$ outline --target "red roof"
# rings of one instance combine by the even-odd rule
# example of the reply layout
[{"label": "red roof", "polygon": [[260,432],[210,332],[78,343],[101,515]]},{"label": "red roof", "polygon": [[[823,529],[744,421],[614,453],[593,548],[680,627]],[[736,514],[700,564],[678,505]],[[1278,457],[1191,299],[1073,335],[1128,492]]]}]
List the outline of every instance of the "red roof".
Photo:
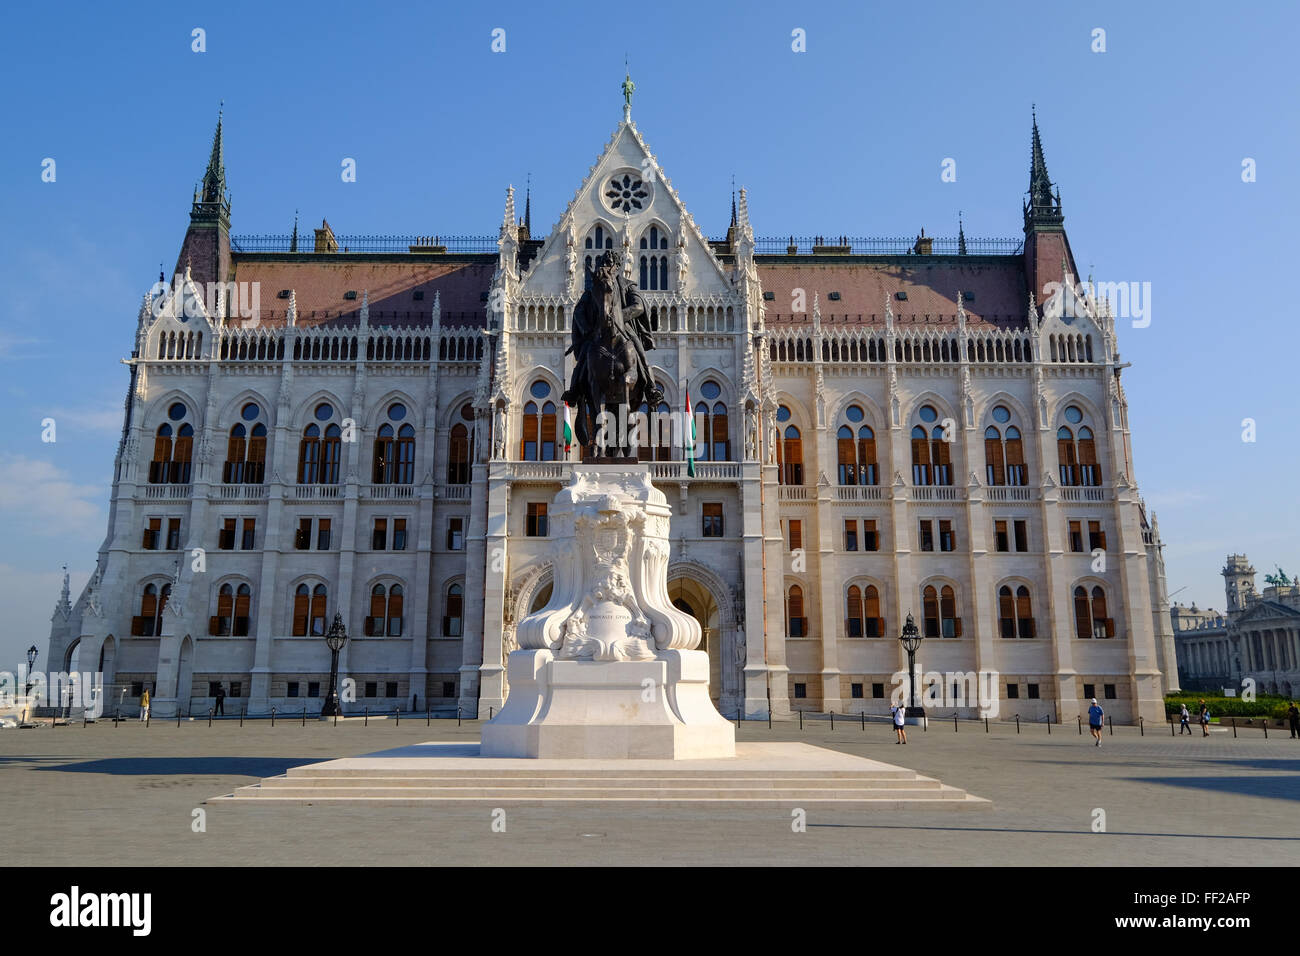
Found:
[{"label": "red roof", "polygon": [[[320,255],[234,254],[233,281],[260,283],[260,318],[263,324],[284,324],[289,300],[278,296],[284,290],[293,290],[299,325],[334,324],[348,326],[356,324],[364,292],[368,293],[370,325],[421,326],[429,324],[436,292],[440,297],[441,323],[444,327],[485,325],[486,295],[495,269],[496,256],[425,259],[418,256],[403,257],[357,254]],[[415,291],[423,291],[423,298],[416,300]],[[355,298],[344,298],[347,292],[355,292]]]},{"label": "red roof", "polygon": [[[1014,329],[1025,326],[1028,299],[1021,256],[1009,256],[997,261],[966,261],[950,256],[915,256],[901,263],[896,256],[878,261],[840,261],[820,263],[803,258],[786,263],[759,260],[759,273],[763,291],[775,294],[766,304],[768,322],[811,321],[814,293],[818,293],[822,323],[883,323],[886,298],[898,324],[956,323],[957,293],[962,292],[969,325],[985,324]],[[794,292],[797,288],[804,290],[803,308],[795,312]],[[830,299],[830,293],[839,293],[839,300]],[[896,296],[900,291],[907,295],[904,301]]]}]

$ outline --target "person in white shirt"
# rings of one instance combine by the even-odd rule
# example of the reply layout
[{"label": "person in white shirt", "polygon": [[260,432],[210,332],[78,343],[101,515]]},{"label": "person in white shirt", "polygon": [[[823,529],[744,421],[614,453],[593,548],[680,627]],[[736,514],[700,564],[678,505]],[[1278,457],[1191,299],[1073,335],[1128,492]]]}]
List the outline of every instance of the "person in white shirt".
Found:
[{"label": "person in white shirt", "polygon": [[896,744],[907,744],[905,728],[906,707],[901,703],[891,708],[891,712],[895,731],[897,736]]}]

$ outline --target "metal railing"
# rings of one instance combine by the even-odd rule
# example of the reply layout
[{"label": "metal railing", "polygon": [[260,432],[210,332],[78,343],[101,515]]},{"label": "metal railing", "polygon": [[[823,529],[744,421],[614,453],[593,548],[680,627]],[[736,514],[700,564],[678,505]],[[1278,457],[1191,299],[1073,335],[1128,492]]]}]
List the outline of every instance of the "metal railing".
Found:
[{"label": "metal railing", "polygon": [[[829,235],[817,236],[759,237],[755,239],[755,252],[762,255],[815,254],[813,249],[824,250],[830,254],[873,255],[917,255],[918,237],[853,237]],[[964,239],[964,253],[961,240],[956,237],[927,237],[921,242],[928,242],[931,255],[1019,255],[1023,253],[1023,240],[1012,238],[980,238]]]},{"label": "metal railing", "polygon": [[[423,253],[443,252],[466,254],[497,252],[497,236],[343,235],[333,236],[338,253]],[[293,250],[294,237],[290,234],[241,235],[231,237],[231,251],[237,253],[268,252],[295,252],[309,254],[315,251],[315,237],[310,233],[297,236],[297,247]]]}]

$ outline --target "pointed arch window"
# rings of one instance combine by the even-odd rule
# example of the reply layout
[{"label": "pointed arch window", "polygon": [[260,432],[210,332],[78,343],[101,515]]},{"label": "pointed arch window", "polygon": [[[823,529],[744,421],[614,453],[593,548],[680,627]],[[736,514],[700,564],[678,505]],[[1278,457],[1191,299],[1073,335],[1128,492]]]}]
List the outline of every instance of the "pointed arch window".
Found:
[{"label": "pointed arch window", "polygon": [[716,381],[710,380],[701,384],[700,393],[704,401],[697,402],[694,411],[696,422],[697,448],[697,459],[709,461],[729,461],[731,453],[727,407],[720,399],[721,388]]},{"label": "pointed arch window", "polygon": [[930,584],[923,589],[923,612],[925,637],[957,638],[962,636],[961,618],[957,616],[955,593],[951,586],[945,585],[938,589]]},{"label": "pointed arch window", "polygon": [[847,591],[846,600],[847,619],[846,624],[846,634],[850,637],[881,637],[884,633],[884,622],[880,614],[880,602],[878,590],[874,585],[866,585],[860,589],[857,585],[851,585]]},{"label": "pointed arch window", "polygon": [[413,426],[405,421],[407,410],[404,404],[395,401],[387,410],[387,420],[379,428],[374,446],[372,482],[376,484],[410,484],[414,482],[415,432]]},{"label": "pointed arch window", "polygon": [[394,583],[387,585],[380,583],[371,588],[370,610],[365,622],[365,635],[378,637],[385,636],[400,637],[402,633],[404,591],[401,584]]},{"label": "pointed arch window", "polygon": [[1061,485],[1066,486],[1101,486],[1095,439],[1092,430],[1086,422],[1083,412],[1076,406],[1068,406],[1063,413],[1065,423],[1058,428],[1057,440]]},{"label": "pointed arch window", "polygon": [[251,587],[246,583],[241,583],[236,586],[226,582],[219,588],[216,614],[209,620],[209,636],[248,636],[250,632]]},{"label": "pointed arch window", "polygon": [[639,423],[639,434],[638,461],[667,461],[673,459],[672,413],[669,405],[666,401],[660,403],[652,414],[647,403],[642,403],[638,411],[643,417]]},{"label": "pointed arch window", "polygon": [[951,450],[949,442],[945,440],[943,424],[937,424],[938,413],[933,406],[925,405],[918,410],[919,423],[914,425],[910,433],[912,458],[913,486],[950,486],[952,482]]},{"label": "pointed arch window", "polygon": [[262,410],[256,402],[248,402],[242,407],[240,416],[243,420],[232,427],[228,437],[227,454],[223,469],[222,482],[229,484],[260,484],[264,481],[267,435],[267,425],[261,421]]},{"label": "pointed arch window", "polygon": [[787,593],[787,636],[794,638],[808,637],[808,620],[805,614],[804,599],[802,589],[799,585],[791,585]]},{"label": "pointed arch window", "polygon": [[324,636],[326,628],[327,587],[322,582],[313,585],[303,582],[295,590],[293,611],[292,636]]},{"label": "pointed arch window", "polygon": [[161,636],[162,628],[162,616],[171,594],[171,583],[165,583],[160,586],[151,582],[145,585],[141,593],[140,613],[132,619],[132,636]]},{"label": "pointed arch window", "polygon": [[194,426],[185,420],[188,416],[188,409],[183,403],[177,402],[171,405],[168,411],[169,422],[162,423],[156,431],[153,453],[148,476],[149,483],[188,484],[191,480]]},{"label": "pointed arch window", "polygon": [[1030,592],[1026,586],[1020,585],[1013,591],[1010,585],[1003,585],[999,590],[999,618],[1001,637],[1009,639],[1013,638],[1030,639],[1036,636],[1035,624],[1032,613]]},{"label": "pointed arch window", "polygon": [[669,246],[667,234],[660,232],[658,226],[653,226],[640,238],[640,276],[639,289],[653,291],[664,291],[668,289],[668,262],[666,251]]},{"label": "pointed arch window", "polygon": [[559,412],[555,403],[550,398],[553,389],[549,383],[539,379],[532,384],[529,391],[532,398],[524,407],[521,427],[520,460],[559,460],[561,448],[557,438],[560,433]]},{"label": "pointed arch window", "polygon": [[874,485],[878,483],[878,468],[876,454],[876,443],[873,430],[863,422],[864,412],[859,406],[854,405],[845,410],[846,422],[837,429],[837,476],[839,485]]},{"label": "pointed arch window", "polygon": [[464,594],[463,587],[459,584],[451,584],[446,591],[445,610],[442,625],[442,634],[446,637],[460,637],[463,633],[463,614]]}]

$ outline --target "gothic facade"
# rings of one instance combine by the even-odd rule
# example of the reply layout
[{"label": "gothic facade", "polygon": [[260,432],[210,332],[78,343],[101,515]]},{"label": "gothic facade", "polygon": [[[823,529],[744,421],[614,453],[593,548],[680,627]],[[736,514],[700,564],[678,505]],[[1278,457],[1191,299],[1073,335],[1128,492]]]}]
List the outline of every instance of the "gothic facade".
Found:
[{"label": "gothic facade", "polygon": [[1095,695],[1117,719],[1162,719],[1162,677],[1176,668],[1158,532],[1138,497],[1114,320],[1107,303],[1078,290],[1073,257],[1034,123],[1023,241],[957,241],[756,240],[745,190],[740,190],[725,239],[705,237],[626,112],[595,164],[546,236],[532,238],[530,201],[519,217],[511,189],[494,247],[424,236],[389,244],[337,238],[325,221],[309,241],[232,240],[220,123],[174,275],[140,305],[106,535],[91,582],[75,601],[66,592],[54,612],[49,660],[101,665],[110,706],[150,685],[156,712],[205,713],[220,683],[230,710],[318,710],[331,659],[321,637],[340,613],[349,632],[340,672],[357,683],[353,708],[488,715],[508,694],[503,664],[518,620],[546,602],[555,554],[547,545],[547,506],[581,459],[563,440],[569,320],[594,256],[613,248],[643,292],[657,340],[649,356],[666,401],[635,416],[640,454],[673,507],[669,596],[701,621],[722,713],[885,712],[906,660],[897,636],[910,613],[925,637],[917,664],[939,709],[974,713],[974,701],[949,698],[951,674],[990,674],[1006,715],[1070,720]]}]

